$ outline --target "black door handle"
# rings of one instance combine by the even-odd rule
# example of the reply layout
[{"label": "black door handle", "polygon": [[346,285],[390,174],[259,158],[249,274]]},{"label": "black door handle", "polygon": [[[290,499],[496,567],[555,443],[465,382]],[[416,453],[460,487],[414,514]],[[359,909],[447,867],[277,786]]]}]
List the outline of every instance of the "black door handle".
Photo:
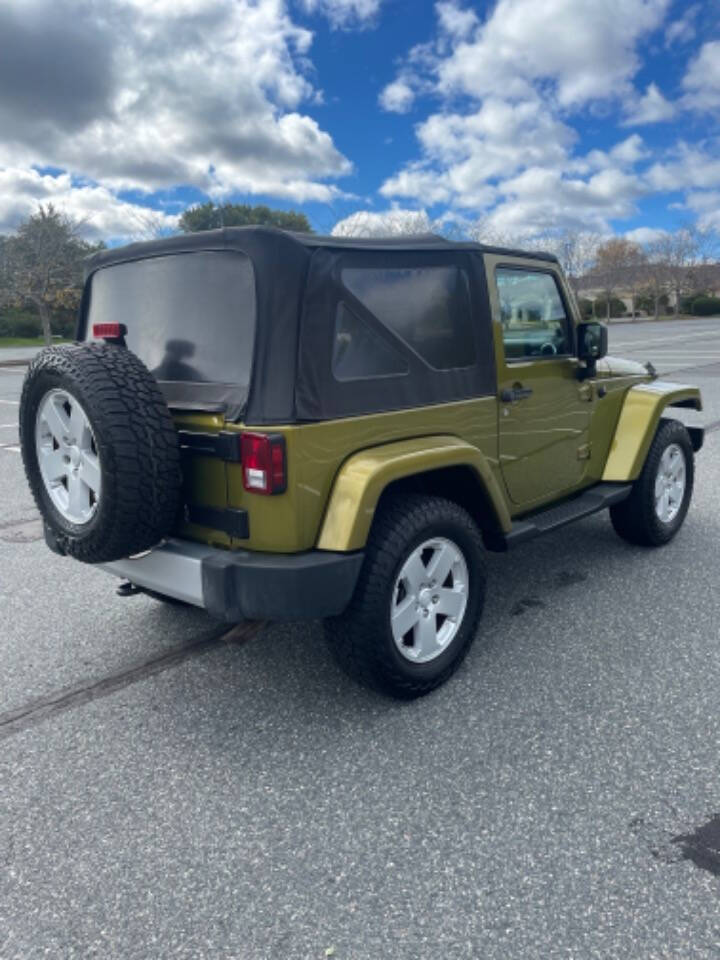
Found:
[{"label": "black door handle", "polygon": [[501,391],[500,398],[502,402],[507,403],[515,402],[518,400],[530,397],[533,393],[532,388],[519,386],[516,386],[510,389],[504,389]]}]

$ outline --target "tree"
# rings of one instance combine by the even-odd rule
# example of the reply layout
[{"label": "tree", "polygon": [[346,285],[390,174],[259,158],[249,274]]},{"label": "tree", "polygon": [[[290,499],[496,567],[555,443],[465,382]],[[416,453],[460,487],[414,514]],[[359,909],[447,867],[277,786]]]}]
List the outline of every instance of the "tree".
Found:
[{"label": "tree", "polygon": [[654,319],[659,319],[660,309],[663,304],[667,308],[668,301],[667,292],[670,279],[670,271],[664,255],[665,251],[663,242],[655,240],[645,246],[646,261],[643,270],[644,281],[641,294],[649,299],[652,305]]},{"label": "tree", "polygon": [[635,300],[643,278],[642,270],[646,258],[640,246],[624,237],[613,237],[598,247],[593,271],[593,275],[604,296],[606,307],[606,318],[610,320],[612,303],[619,289],[627,289],[631,294],[632,305],[631,312],[634,319],[635,313]]},{"label": "tree", "polygon": [[273,210],[264,205],[252,206],[244,204],[226,203],[220,206],[210,201],[184,210],[179,223],[182,232],[194,232],[232,226],[267,225],[294,231],[312,233],[312,229],[305,214],[294,211]]},{"label": "tree", "polygon": [[396,236],[412,236],[433,232],[433,227],[425,210],[418,211],[394,208],[383,212],[358,211],[335,224],[332,230],[332,236],[356,238],[368,237],[377,238]]},{"label": "tree", "polygon": [[542,237],[539,245],[548,251],[556,255],[577,298],[581,279],[591,268],[596,259],[601,240],[597,234],[567,228],[563,228]]},{"label": "tree", "polygon": [[601,240],[599,236],[592,232],[563,227],[531,233],[511,233],[500,231],[486,218],[481,218],[475,222],[468,232],[472,240],[489,245],[551,253],[556,256],[577,299],[581,280],[593,266]]},{"label": "tree", "polygon": [[98,248],[83,241],[79,235],[80,224],[50,205],[46,207],[40,206],[37,213],[32,215],[17,228],[16,234],[5,239],[1,249],[0,270],[0,287],[4,288],[7,301],[16,306],[30,305],[38,312],[45,341],[48,345],[52,340],[51,315],[54,309],[78,309],[82,286],[82,264],[84,257]]}]

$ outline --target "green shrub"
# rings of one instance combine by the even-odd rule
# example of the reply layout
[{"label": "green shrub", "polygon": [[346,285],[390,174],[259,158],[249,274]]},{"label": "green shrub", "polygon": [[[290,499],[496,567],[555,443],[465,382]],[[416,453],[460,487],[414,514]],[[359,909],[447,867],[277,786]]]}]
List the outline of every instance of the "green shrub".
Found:
[{"label": "green shrub", "polygon": [[72,339],[75,337],[77,322],[77,317],[75,311],[70,311],[54,315],[51,320],[51,328],[53,333],[61,336],[67,339]]},{"label": "green shrub", "polygon": [[35,337],[41,335],[40,318],[35,314],[15,308],[9,308],[0,312],[0,336],[7,337]]},{"label": "green shrub", "polygon": [[720,298],[707,295],[703,295],[694,298],[690,305],[690,312],[696,316],[705,316],[720,315]]},{"label": "green shrub", "polygon": [[[39,317],[35,312],[14,308],[7,308],[0,311],[0,337],[39,337],[43,334]],[[51,329],[53,334],[69,339],[74,337],[76,326],[76,314],[74,310],[63,310],[55,312],[51,319]]]},{"label": "green shrub", "polygon": [[[655,302],[653,297],[647,294],[643,294],[636,299],[636,309],[644,312],[649,315],[654,315],[655,309]],[[659,299],[658,304],[660,314],[668,312],[669,300],[667,294],[662,294]]]},{"label": "green shrub", "polygon": [[[627,308],[624,302],[618,298],[610,298],[610,318],[617,318],[627,316]],[[600,319],[607,317],[607,299],[597,300],[595,308],[596,316]]]}]

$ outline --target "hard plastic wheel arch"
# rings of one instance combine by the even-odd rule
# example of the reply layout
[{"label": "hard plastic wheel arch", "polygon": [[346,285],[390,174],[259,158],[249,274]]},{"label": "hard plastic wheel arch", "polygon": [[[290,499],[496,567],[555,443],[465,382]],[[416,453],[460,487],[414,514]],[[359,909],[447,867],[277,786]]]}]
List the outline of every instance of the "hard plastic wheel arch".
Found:
[{"label": "hard plastic wheel arch", "polygon": [[396,481],[448,467],[466,466],[473,470],[493,514],[492,523],[503,532],[508,532],[512,525],[507,506],[489,462],[479,449],[457,437],[445,435],[415,438],[366,449],[350,457],[341,468],[335,480],[317,545],[321,550],[348,551],[362,549],[366,542],[377,506],[384,491]]},{"label": "hard plastic wheel arch", "polygon": [[[617,425],[602,478],[606,482],[624,482],[636,480],[640,474],[660,421],[669,408],[680,407],[702,410],[702,402],[699,389],[693,386],[655,381],[633,386],[626,395]],[[702,428],[688,428],[694,449],[700,450],[703,440]]]}]

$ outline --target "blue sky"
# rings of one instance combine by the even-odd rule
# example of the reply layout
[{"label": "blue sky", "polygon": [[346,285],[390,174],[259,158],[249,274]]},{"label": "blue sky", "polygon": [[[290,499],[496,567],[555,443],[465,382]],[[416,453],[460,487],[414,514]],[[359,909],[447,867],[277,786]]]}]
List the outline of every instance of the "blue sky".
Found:
[{"label": "blue sky", "polygon": [[625,233],[643,241],[688,222],[720,230],[720,9],[716,0],[499,0],[493,3],[446,0],[6,0],[0,11],[0,231],[9,230],[41,202],[53,202],[84,221],[86,233],[116,242],[173,229],[183,207],[208,197],[305,210],[315,228],[384,230],[387,224],[432,225],[504,239],[524,238],[558,228]]}]

